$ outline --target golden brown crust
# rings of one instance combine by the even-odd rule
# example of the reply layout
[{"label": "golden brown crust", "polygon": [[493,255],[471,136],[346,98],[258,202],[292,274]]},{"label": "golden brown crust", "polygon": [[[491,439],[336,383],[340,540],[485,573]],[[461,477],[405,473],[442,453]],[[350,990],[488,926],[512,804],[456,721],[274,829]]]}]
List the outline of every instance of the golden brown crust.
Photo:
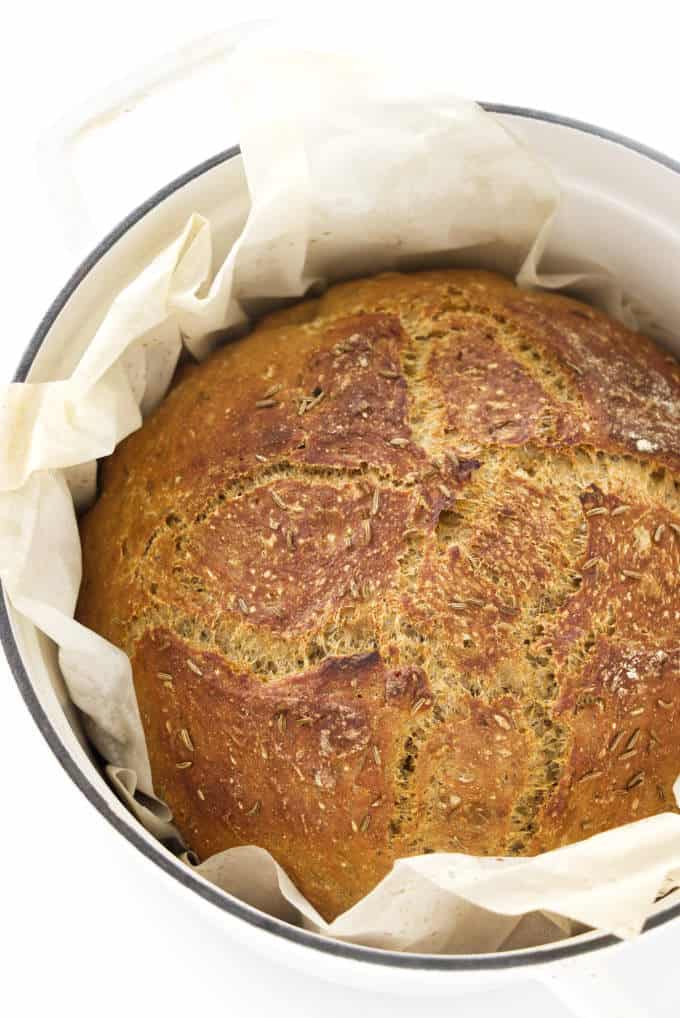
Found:
[{"label": "golden brown crust", "polygon": [[137,645],[132,659],[140,708],[147,733],[156,789],[171,800],[176,819],[194,849],[204,858],[231,844],[255,843],[270,850],[300,887],[313,881],[315,905],[326,915],[345,909],[388,872],[395,857],[388,837],[403,737],[415,701],[429,702],[430,690],[421,669],[387,669],[376,653],[331,659],[303,673],[267,682],[227,669],[222,656],[194,649],[188,657],[186,644],[163,628],[148,631]]},{"label": "golden brown crust", "polygon": [[77,618],[129,652],[157,790],[170,803],[185,839],[202,857],[232,845],[256,843],[268,848],[327,919],[356,903],[404,854],[452,850],[480,854],[535,853],[674,806],[671,788],[680,766],[679,624],[680,526],[680,372],[674,359],[597,311],[563,296],[523,292],[495,274],[457,270],[385,275],[342,284],[263,320],[250,336],[224,347],[203,365],[187,367],[160,408],[105,464],[101,497],[81,523],[84,571]]}]

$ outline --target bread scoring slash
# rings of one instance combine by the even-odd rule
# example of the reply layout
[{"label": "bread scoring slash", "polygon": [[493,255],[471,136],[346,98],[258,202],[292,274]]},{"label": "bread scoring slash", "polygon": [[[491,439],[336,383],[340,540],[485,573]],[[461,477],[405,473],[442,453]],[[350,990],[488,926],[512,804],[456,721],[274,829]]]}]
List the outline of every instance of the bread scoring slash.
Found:
[{"label": "bread scoring slash", "polygon": [[400,857],[438,850],[492,855],[531,855],[676,806],[671,787],[680,769],[680,599],[680,367],[671,355],[592,308],[559,295],[524,291],[487,272],[453,270],[379,276],[333,286],[324,296],[269,315],[247,337],[227,344],[203,364],[185,367],[161,407],[103,463],[101,496],[81,522],[84,573],[76,618],[129,653],[157,793],[168,802],[187,844],[202,858],[238,844],[266,847],[326,919],[334,918],[370,891]]}]

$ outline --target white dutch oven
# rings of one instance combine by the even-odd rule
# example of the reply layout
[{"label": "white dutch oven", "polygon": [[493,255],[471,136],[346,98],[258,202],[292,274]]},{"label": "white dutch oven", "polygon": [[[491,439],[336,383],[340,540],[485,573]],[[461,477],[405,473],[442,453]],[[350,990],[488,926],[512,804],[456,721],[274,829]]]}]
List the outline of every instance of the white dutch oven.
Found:
[{"label": "white dutch oven", "polygon": [[[266,915],[208,884],[156,842],[112,793],[90,755],[75,712],[67,700],[53,645],[3,602],[0,606],[0,634],[9,663],[27,706],[60,763],[93,806],[111,824],[116,836],[125,838],[155,865],[152,869],[168,888],[172,887],[208,919],[217,922],[224,931],[270,956],[338,981],[408,992],[454,991],[511,980],[540,978],[583,1015],[645,1015],[598,975],[597,959],[618,952],[630,957],[637,949],[635,944],[621,945],[611,936],[591,932],[554,946],[491,955],[447,956],[406,955],[327,940]],[[580,255],[605,264],[680,337],[680,302],[674,285],[680,275],[680,164],[635,143],[592,126],[531,110],[489,105],[489,110],[549,163],[559,178],[567,199],[551,245],[561,255]],[[78,268],[47,312],[21,360],[14,379],[40,382],[59,377],[74,364],[116,293],[181,229],[193,211],[210,218],[218,238],[217,260],[225,254],[228,237],[233,237],[246,217],[248,198],[239,150],[234,147],[207,160],[166,186],[123,220]],[[639,944],[659,936],[661,929],[680,949],[680,898],[677,894],[660,901]]]}]

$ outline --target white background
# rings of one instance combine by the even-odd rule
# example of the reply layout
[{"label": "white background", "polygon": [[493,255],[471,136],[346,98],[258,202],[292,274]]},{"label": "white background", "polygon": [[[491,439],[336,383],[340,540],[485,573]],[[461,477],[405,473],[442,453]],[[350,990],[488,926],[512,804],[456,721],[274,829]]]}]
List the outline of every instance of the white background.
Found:
[{"label": "white background", "polygon": [[[185,1015],[226,1012],[238,1018],[275,1012],[278,1018],[320,1013],[326,1018],[354,1013],[381,1017],[507,1014],[521,1007],[525,1016],[545,1014],[560,1018],[569,1013],[542,985],[527,983],[453,1001],[452,996],[417,1000],[335,987],[289,972],[200,924],[127,844],[115,835],[63,773],[33,723],[3,662],[0,666],[3,777],[0,828],[3,862],[0,880],[0,1011],[11,1016],[50,1010],[57,1014],[112,1016],[167,1010]],[[55,122],[112,83],[196,37],[236,22],[266,15],[319,17],[321,5],[192,1],[184,4],[61,0],[53,4],[22,0],[5,19],[0,40],[2,123],[2,240],[0,247],[3,308],[0,377],[8,380],[44,310],[85,251],[86,228],[75,244],[46,188],[52,167],[38,166],[34,153]],[[477,3],[478,12],[452,0],[443,8],[419,1],[400,19],[396,3],[370,5],[372,27],[367,25],[367,4],[342,3],[342,18],[359,33],[376,32],[380,48],[409,45],[405,59],[447,60],[454,88],[472,97],[545,109],[600,124],[680,158],[680,126],[677,119],[678,35],[671,3]],[[224,106],[224,136],[194,132],[187,143],[178,130],[125,143],[92,185],[93,220],[100,235],[123,212],[185,168],[235,141],[226,98],[216,92],[214,102]],[[680,992],[676,960],[680,951],[680,922],[647,936],[637,944],[593,963],[593,970],[612,975],[631,997],[647,996],[648,1014],[661,1018],[678,1015]],[[201,119],[201,109],[178,105],[178,123]]]}]

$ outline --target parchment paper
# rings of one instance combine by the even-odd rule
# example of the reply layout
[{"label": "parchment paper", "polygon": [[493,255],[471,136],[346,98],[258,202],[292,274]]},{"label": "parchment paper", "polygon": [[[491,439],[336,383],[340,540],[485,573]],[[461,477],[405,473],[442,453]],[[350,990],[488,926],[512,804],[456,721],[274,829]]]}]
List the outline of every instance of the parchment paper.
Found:
[{"label": "parchment paper", "polygon": [[[213,265],[211,223],[194,214],[178,237],[114,301],[70,378],[59,382],[5,385],[0,399],[0,573],[12,605],[58,644],[61,671],[91,740],[108,763],[106,775],[141,823],[179,855],[183,851],[166,806],[154,797],[149,763],[127,656],[72,619],[81,577],[80,549],[75,511],[94,496],[96,461],[136,428],[166,392],[183,345],[203,359],[228,328],[241,326],[258,310],[344,275],[439,264],[483,265],[516,275],[522,285],[567,286],[579,280],[612,313],[631,323],[634,303],[601,268],[585,263],[564,273],[541,278],[538,264],[560,196],[551,172],[476,104],[451,95],[438,75],[345,52],[327,52],[311,42],[305,50],[271,33],[246,43],[227,66],[227,89],[240,103],[241,141],[252,207],[246,225],[222,265]],[[448,853],[403,859],[372,893],[330,925],[325,923],[266,851],[249,845],[219,854],[196,867],[200,875],[261,909],[334,938],[398,950],[469,953],[544,943],[593,926],[628,938],[639,931],[657,895],[680,884],[680,815],[665,813],[532,859],[488,859]]]}]

